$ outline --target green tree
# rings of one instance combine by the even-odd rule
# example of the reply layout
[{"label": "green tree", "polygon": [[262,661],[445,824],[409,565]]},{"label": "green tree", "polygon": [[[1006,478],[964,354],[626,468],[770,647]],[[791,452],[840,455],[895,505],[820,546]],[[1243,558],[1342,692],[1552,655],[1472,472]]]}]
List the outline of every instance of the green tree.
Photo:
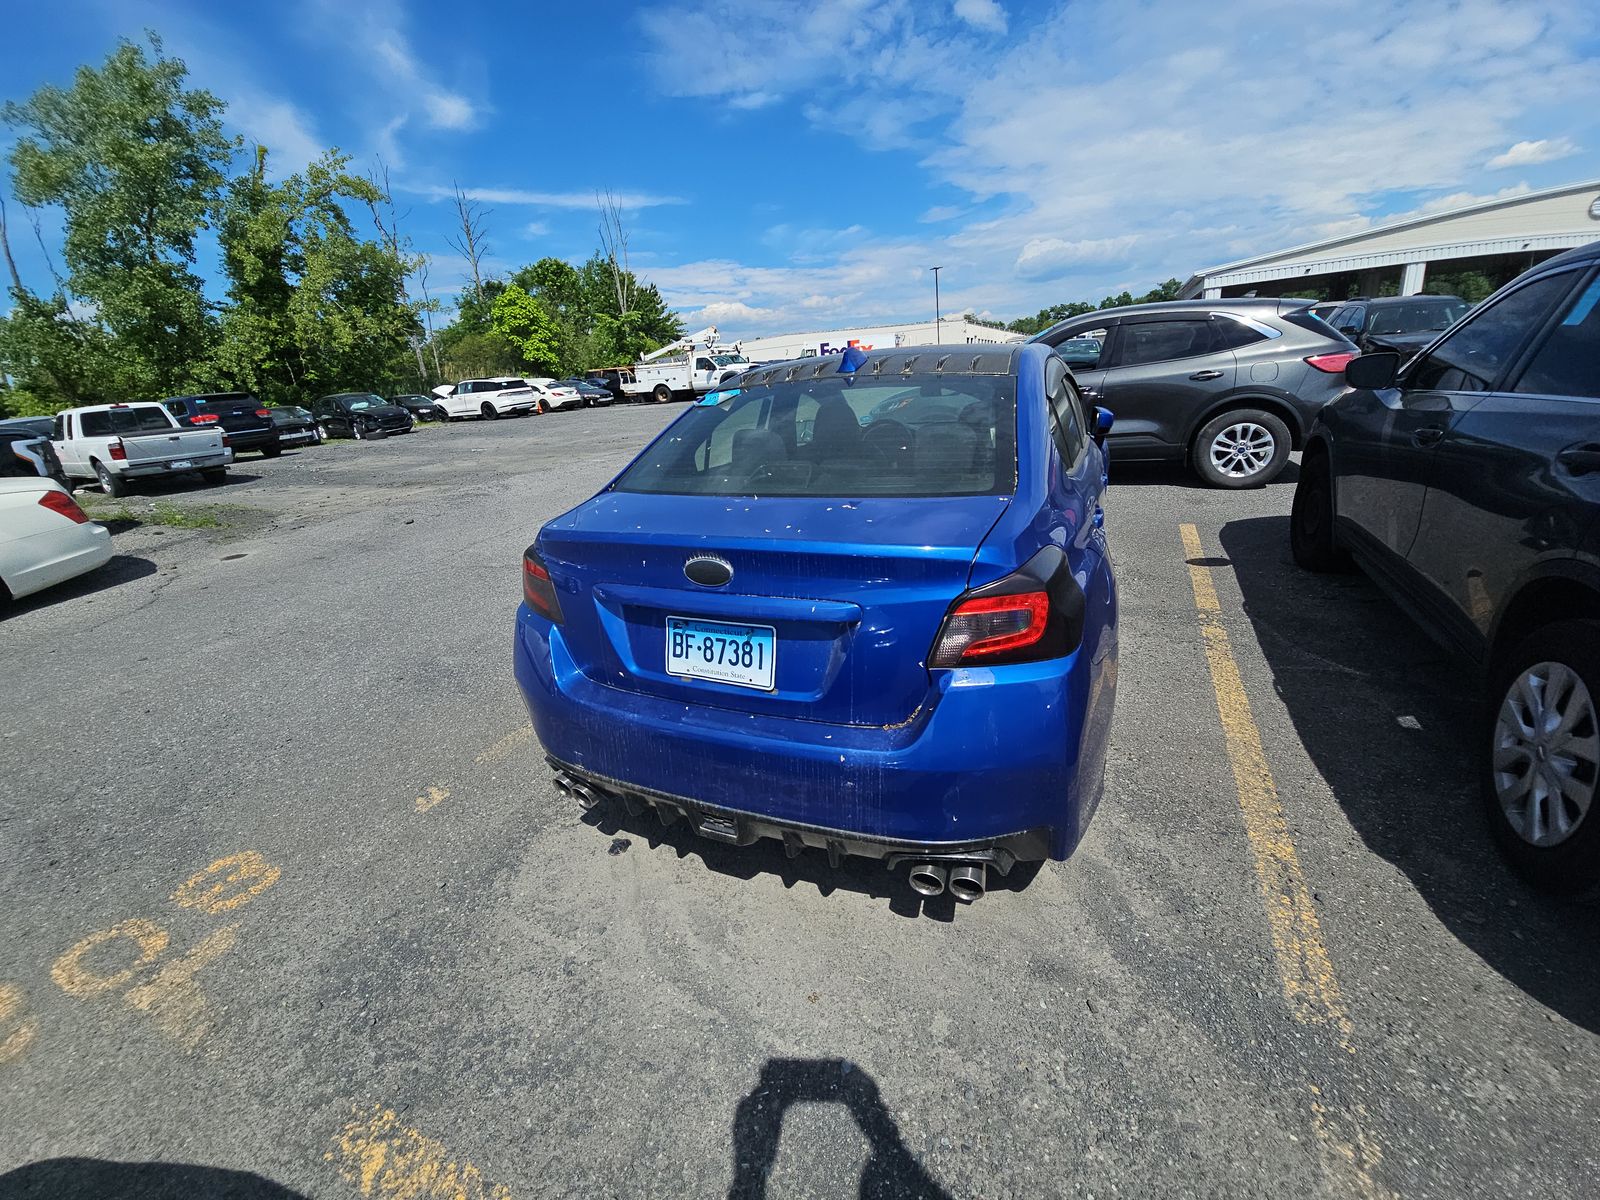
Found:
[{"label": "green tree", "polygon": [[[28,316],[5,339],[15,355],[17,339],[75,337],[92,343],[91,325],[114,340],[121,367],[111,378],[80,378],[72,395],[64,375],[53,373],[61,402],[106,397],[113,386],[133,395],[159,394],[192,382],[192,368],[213,340],[215,324],[194,266],[196,237],[216,214],[236,142],[222,132],[222,102],[209,92],[187,88],[183,61],[163,55],[161,41],[151,33],[148,50],[124,40],[99,69],[80,67],[70,88],[45,86],[23,103],[8,103],[0,114],[20,135],[10,154],[16,195],[26,206],[58,206],[64,213],[63,255],[67,272],[53,325]],[[57,353],[32,341],[22,357],[39,368]]]},{"label": "green tree", "polygon": [[539,375],[555,374],[559,361],[559,330],[543,304],[518,284],[507,285],[493,301],[492,322],[495,332],[515,347],[530,370]]}]

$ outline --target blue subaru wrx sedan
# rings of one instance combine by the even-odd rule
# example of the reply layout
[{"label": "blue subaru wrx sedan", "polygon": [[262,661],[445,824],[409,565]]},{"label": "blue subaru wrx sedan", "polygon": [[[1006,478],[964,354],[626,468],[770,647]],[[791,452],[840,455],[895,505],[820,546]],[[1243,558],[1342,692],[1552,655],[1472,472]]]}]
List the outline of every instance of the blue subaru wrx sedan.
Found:
[{"label": "blue subaru wrx sedan", "polygon": [[606,800],[689,823],[700,835],[737,846],[772,837],[795,856],[807,847],[906,867],[917,892],[974,901],[985,892],[988,871],[1071,854],[1099,800],[1116,680],[1116,591],[1103,525],[1105,411],[1086,407],[1063,360],[1047,346],[939,346],[813,358],[751,370],[689,408],[598,495],[544,526],[526,554],[514,669],[559,788],[587,808]]}]

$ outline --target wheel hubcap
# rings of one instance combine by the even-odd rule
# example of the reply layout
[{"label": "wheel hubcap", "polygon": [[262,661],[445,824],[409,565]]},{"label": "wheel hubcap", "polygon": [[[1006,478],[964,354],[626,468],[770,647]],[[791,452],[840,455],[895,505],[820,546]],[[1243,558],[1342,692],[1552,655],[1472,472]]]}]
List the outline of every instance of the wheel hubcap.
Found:
[{"label": "wheel hubcap", "polygon": [[1600,735],[1594,700],[1581,677],[1562,663],[1544,662],[1529,666],[1508,688],[1495,725],[1492,767],[1494,788],[1501,808],[1511,828],[1525,841],[1540,848],[1558,845],[1572,836],[1593,804],[1600,767]]},{"label": "wheel hubcap", "polygon": [[1210,448],[1210,455],[1213,466],[1222,474],[1235,478],[1244,478],[1258,473],[1270,463],[1275,452],[1275,439],[1269,430],[1252,422],[1241,422],[1224,428],[1214,439]]}]

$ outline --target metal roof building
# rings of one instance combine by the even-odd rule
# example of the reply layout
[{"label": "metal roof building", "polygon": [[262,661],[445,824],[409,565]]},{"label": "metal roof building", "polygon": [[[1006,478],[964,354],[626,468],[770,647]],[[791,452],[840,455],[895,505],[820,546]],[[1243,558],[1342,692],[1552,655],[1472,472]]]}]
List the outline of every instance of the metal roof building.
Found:
[{"label": "metal roof building", "polygon": [[1001,344],[1023,340],[1023,335],[1006,330],[967,322],[962,316],[942,318],[937,327],[934,321],[844,327],[827,330],[741,339],[738,343],[740,350],[753,361],[776,361],[841,352],[849,346],[856,346],[863,350],[878,350],[929,344]]},{"label": "metal roof building", "polygon": [[1328,299],[1378,295],[1398,284],[1395,294],[1408,295],[1423,291],[1430,274],[1447,276],[1462,271],[1481,272],[1497,285],[1562,250],[1600,240],[1600,179],[1532,192],[1376,226],[1354,233],[1210,268],[1190,277],[1180,294],[1183,299],[1317,294]]}]

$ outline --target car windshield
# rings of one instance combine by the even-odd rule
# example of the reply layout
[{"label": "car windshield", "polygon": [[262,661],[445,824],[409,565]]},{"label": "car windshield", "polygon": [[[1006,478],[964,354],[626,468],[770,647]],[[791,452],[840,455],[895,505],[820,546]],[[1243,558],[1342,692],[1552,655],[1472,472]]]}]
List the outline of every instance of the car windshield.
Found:
[{"label": "car windshield", "polygon": [[357,411],[384,406],[389,403],[381,397],[371,394],[346,397],[343,402],[345,407],[351,411]]},{"label": "car windshield", "polygon": [[1467,312],[1469,306],[1463,300],[1443,303],[1422,303],[1387,306],[1374,310],[1369,333],[1377,335],[1386,334],[1401,334],[1443,331]]},{"label": "car windshield", "polygon": [[1008,376],[897,375],[891,380],[837,375],[710,393],[667,429],[616,482],[616,489],[627,492],[816,497],[886,495],[927,497],[1011,493],[1016,482],[1016,405],[1014,380]]}]

